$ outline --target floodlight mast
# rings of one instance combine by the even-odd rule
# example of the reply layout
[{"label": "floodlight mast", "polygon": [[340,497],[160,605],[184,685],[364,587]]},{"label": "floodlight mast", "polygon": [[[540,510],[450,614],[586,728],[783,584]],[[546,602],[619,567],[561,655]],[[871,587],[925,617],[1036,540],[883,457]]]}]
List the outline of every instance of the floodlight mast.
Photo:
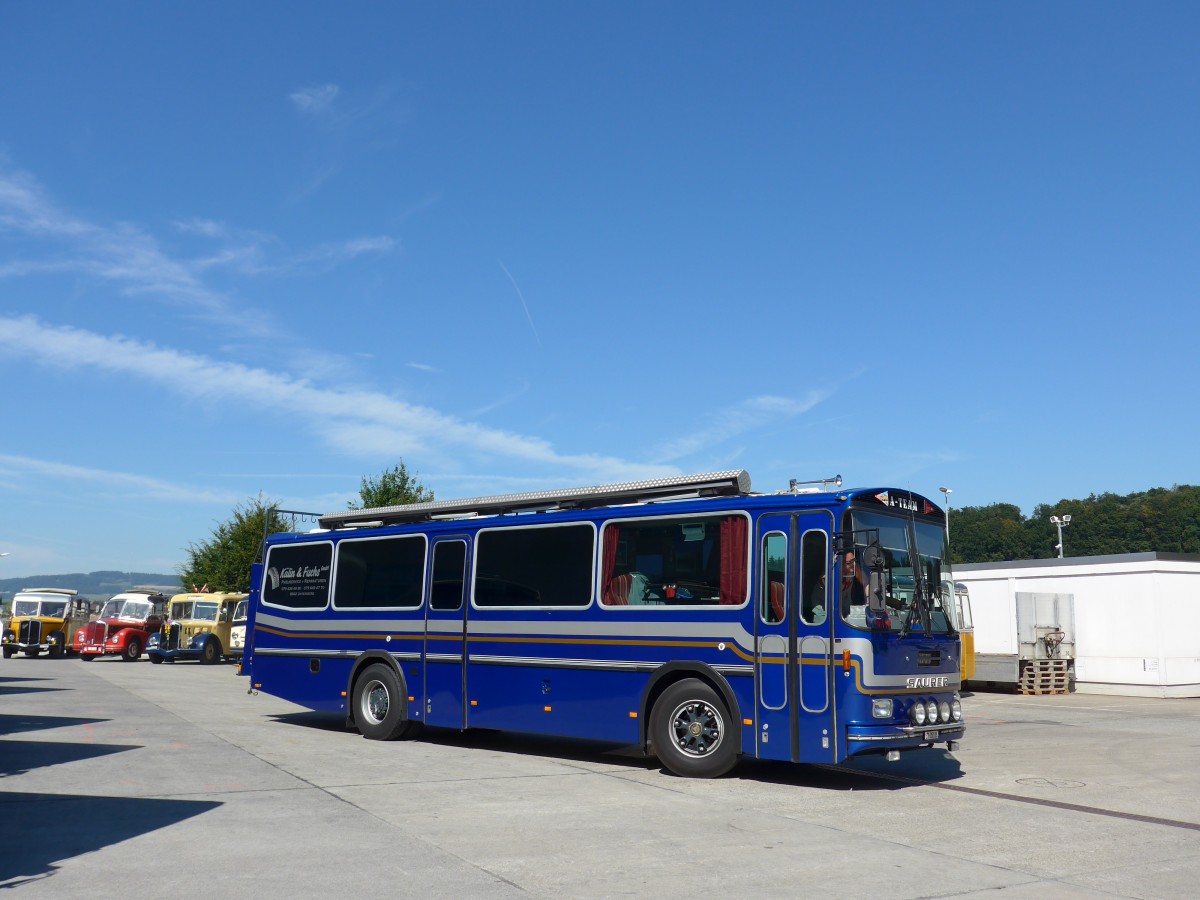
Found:
[{"label": "floodlight mast", "polygon": [[1063,558],[1064,554],[1063,537],[1062,529],[1070,524],[1071,519],[1071,515],[1067,514],[1062,516],[1052,515],[1050,518],[1051,523],[1056,525],[1058,533],[1058,543],[1056,546],[1058,558]]}]

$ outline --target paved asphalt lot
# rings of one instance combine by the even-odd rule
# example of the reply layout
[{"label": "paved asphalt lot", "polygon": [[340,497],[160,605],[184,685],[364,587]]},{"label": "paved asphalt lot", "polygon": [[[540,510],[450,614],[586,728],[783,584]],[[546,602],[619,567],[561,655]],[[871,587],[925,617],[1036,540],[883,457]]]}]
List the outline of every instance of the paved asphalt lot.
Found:
[{"label": "paved asphalt lot", "polygon": [[627,748],[511,735],[427,730],[415,741],[379,744],[342,729],[340,718],[310,713],[265,695],[251,697],[232,667],[14,658],[0,663],[0,886],[28,897],[308,897],[331,896],[493,897],[746,896],[785,897],[1193,897],[1200,887],[1200,700],[1152,700],[1117,697],[980,694],[963,698],[969,729],[959,752],[918,751],[891,765],[875,758],[842,769],[745,762],[723,779],[696,782],[671,776]]}]

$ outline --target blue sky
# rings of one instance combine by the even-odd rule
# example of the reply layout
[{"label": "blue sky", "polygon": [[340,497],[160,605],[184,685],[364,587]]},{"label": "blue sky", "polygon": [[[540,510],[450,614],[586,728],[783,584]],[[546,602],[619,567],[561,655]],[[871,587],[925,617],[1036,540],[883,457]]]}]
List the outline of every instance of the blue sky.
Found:
[{"label": "blue sky", "polygon": [[1038,502],[1196,482],[1200,202],[1200,7],[1187,3],[295,3],[0,3],[0,409],[0,550],[4,577],[102,569],[169,572],[239,504],[260,494],[292,509],[335,511],[356,495],[360,480],[403,459],[441,499],[744,467],[759,491],[840,473],[850,485],[895,485],[934,496],[947,484],[954,506]]}]

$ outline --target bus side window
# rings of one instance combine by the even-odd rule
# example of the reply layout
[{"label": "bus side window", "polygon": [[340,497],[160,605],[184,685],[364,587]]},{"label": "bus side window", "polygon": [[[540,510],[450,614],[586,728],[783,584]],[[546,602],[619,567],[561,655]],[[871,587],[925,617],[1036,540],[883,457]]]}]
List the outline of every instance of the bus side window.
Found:
[{"label": "bus side window", "polygon": [[826,622],[828,602],[826,563],[828,557],[827,536],[824,531],[814,530],[805,533],[802,540],[802,577],[801,598],[802,604],[801,617],[808,625],[820,625]]},{"label": "bus side window", "polygon": [[787,538],[783,533],[773,532],[764,536],[762,544],[762,555],[761,562],[762,584],[760,592],[760,615],[765,623],[778,623],[784,621],[787,607],[786,598],[787,570]]}]

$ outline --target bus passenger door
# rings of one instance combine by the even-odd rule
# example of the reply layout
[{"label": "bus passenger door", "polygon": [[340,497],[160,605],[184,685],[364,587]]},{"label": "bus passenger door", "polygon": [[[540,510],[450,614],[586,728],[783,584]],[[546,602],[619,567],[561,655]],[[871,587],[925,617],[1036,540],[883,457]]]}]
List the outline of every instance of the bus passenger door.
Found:
[{"label": "bus passenger door", "polygon": [[824,513],[763,516],[758,528],[758,595],[756,655],[757,715],[757,753],[758,757],[803,762],[834,762],[836,752],[833,697],[831,689],[831,629],[828,606],[829,536],[832,520]]},{"label": "bus passenger door", "polygon": [[469,538],[465,536],[436,537],[431,543],[431,561],[427,595],[425,649],[423,662],[425,694],[421,718],[429,725],[462,729],[466,726],[464,699],[466,695],[464,655],[469,561]]}]

